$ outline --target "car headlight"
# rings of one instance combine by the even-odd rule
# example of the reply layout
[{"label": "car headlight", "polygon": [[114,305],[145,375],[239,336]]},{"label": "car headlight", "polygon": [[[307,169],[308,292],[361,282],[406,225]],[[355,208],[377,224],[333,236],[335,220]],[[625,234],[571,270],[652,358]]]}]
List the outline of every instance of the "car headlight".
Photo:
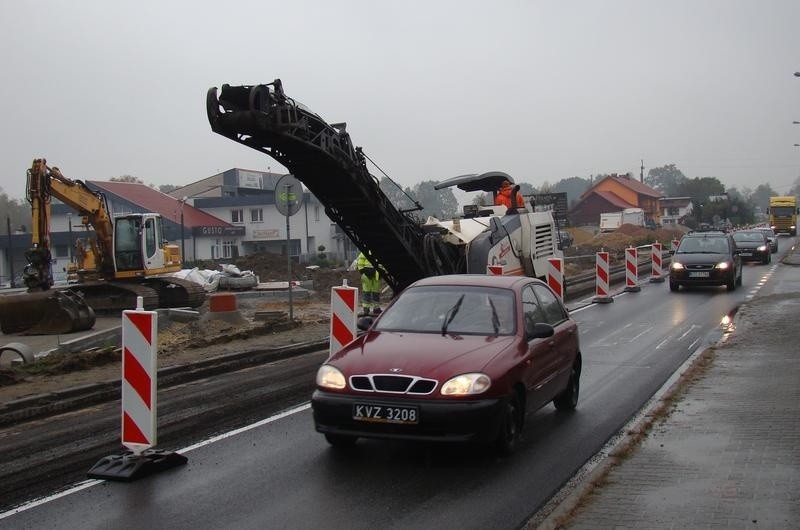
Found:
[{"label": "car headlight", "polygon": [[766,245],[762,245],[757,248],[758,251],[763,252],[767,250],[767,246]]},{"label": "car headlight", "polygon": [[319,387],[333,389],[343,389],[346,385],[345,378],[341,371],[330,365],[322,365],[317,372],[316,383]]},{"label": "car headlight", "polygon": [[726,262],[720,262],[715,265],[715,269],[716,268],[720,270],[725,270],[729,268],[730,266],[730,264],[729,263],[725,261]]},{"label": "car headlight", "polygon": [[678,262],[672,262],[670,268],[675,271],[679,271],[684,269],[684,265],[682,263]]},{"label": "car headlight", "polygon": [[480,373],[470,373],[457,376],[449,380],[441,387],[441,395],[466,395],[479,394],[485,392],[491,385],[491,380],[487,375]]}]

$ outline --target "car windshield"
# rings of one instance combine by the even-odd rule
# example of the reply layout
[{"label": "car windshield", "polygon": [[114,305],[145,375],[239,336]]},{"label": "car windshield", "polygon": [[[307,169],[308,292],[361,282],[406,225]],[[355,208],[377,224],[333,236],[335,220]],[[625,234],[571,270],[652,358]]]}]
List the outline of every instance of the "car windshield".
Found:
[{"label": "car windshield", "polygon": [[774,237],[775,235],[774,231],[771,229],[761,229],[760,231],[769,237]]},{"label": "car windshield", "polygon": [[374,329],[380,331],[485,335],[511,335],[516,333],[514,303],[514,293],[507,289],[465,286],[420,286],[407,289],[398,298],[383,314]]},{"label": "car windshield", "polygon": [[765,236],[760,232],[738,232],[733,235],[735,241],[740,242],[763,242]]},{"label": "car windshield", "polygon": [[689,237],[682,240],[676,253],[705,253],[724,254],[728,252],[728,245],[727,240],[723,237]]}]

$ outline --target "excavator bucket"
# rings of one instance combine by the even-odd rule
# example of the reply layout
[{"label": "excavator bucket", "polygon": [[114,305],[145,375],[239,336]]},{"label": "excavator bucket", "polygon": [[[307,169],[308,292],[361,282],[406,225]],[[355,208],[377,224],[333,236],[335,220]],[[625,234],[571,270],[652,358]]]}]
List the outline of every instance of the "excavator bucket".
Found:
[{"label": "excavator bucket", "polygon": [[95,313],[79,294],[66,290],[50,290],[46,291],[33,292],[4,296],[0,296],[0,328],[4,334],[16,333],[28,335],[37,335],[60,334],[87,330],[93,328],[95,321]]}]

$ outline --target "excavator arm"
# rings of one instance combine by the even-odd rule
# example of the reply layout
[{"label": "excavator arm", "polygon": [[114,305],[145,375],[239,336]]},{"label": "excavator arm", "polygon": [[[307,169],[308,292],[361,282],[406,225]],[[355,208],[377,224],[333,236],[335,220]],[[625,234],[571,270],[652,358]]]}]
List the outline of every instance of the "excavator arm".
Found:
[{"label": "excavator arm", "polygon": [[219,95],[216,87],[209,89],[207,96],[207,112],[212,131],[270,156],[282,164],[312,192],[325,206],[327,215],[338,224],[359,249],[369,253],[374,264],[381,270],[383,278],[397,292],[420,278],[435,275],[463,272],[463,261],[452,247],[443,243],[439,234],[425,231],[416,220],[398,210],[381,190],[376,179],[366,168],[365,157],[360,148],[353,146],[345,124],[330,124],[285,94],[280,79],[272,83],[252,86],[223,86]]},{"label": "excavator arm", "polygon": [[45,290],[52,286],[50,235],[50,213],[51,201],[53,197],[78,211],[95,230],[98,267],[102,272],[113,274],[113,226],[104,195],[93,191],[80,181],[72,180],[64,176],[57,167],[49,168],[45,159],[36,159],[28,171],[27,178],[26,195],[32,211],[32,245],[25,255],[29,262],[24,274],[26,286],[31,290]]}]

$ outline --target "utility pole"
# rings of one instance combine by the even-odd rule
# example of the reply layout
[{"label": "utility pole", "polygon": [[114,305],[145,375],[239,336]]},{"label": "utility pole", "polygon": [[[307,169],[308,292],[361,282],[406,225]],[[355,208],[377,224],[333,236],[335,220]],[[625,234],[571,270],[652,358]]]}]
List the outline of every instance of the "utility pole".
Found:
[{"label": "utility pole", "polygon": [[643,183],[643,169],[644,171],[643,159],[641,160],[640,177],[640,182]]},{"label": "utility pole", "polygon": [[7,224],[8,246],[8,259],[10,279],[9,283],[11,288],[16,288],[15,284],[13,264],[13,258],[12,241],[10,220],[10,216],[7,216]]}]

